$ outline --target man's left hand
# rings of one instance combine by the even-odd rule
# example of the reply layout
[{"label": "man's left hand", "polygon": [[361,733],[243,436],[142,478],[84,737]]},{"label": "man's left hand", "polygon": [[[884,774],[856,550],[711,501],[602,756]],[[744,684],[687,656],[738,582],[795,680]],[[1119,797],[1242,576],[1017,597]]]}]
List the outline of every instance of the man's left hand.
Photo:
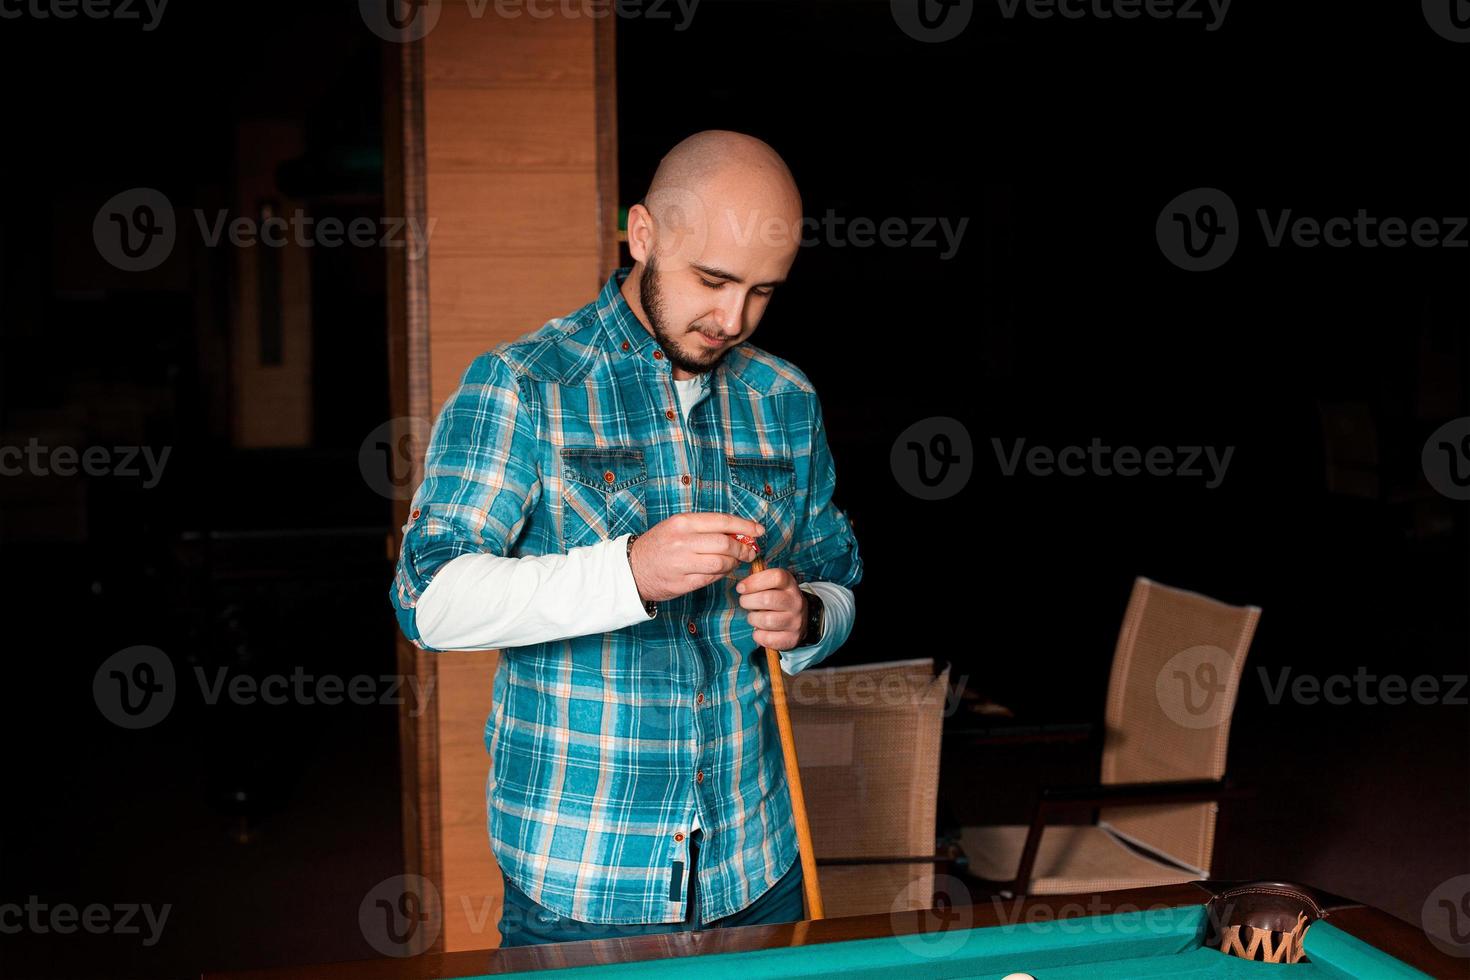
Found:
[{"label": "man's left hand", "polygon": [[768,568],[748,576],[737,585],[741,607],[747,611],[747,620],[754,629],[754,640],[763,647],[781,651],[789,650],[797,647],[805,630],[807,612],[806,597],[789,571],[781,568]]}]

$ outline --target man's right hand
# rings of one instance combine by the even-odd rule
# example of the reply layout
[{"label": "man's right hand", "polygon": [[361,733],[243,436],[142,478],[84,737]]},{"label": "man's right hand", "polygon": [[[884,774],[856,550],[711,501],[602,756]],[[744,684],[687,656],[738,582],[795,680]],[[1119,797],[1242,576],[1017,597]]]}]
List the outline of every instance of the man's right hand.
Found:
[{"label": "man's right hand", "polygon": [[742,563],[752,561],[758,552],[750,546],[738,542],[729,536],[738,533],[760,538],[766,530],[757,523],[732,515],[716,513],[682,513],[663,520],[637,538],[630,553],[630,564],[640,597],[643,601],[662,601],[683,595],[720,580]]}]

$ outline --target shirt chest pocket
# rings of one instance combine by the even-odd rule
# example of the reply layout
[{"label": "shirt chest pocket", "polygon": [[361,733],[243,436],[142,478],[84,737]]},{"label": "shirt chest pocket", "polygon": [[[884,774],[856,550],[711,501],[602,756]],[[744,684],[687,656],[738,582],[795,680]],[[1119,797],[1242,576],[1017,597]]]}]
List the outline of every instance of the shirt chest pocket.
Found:
[{"label": "shirt chest pocket", "polygon": [[627,448],[563,448],[560,452],[562,475],[562,533],[564,546],[569,549],[617,537],[626,533],[646,530],[647,514],[645,498],[647,473],[642,450]]},{"label": "shirt chest pocket", "polygon": [[762,524],[767,532],[760,545],[762,554],[767,560],[785,553],[794,538],[799,511],[795,471],[792,460],[784,457],[730,456],[727,460],[729,472],[729,496],[732,513]]}]

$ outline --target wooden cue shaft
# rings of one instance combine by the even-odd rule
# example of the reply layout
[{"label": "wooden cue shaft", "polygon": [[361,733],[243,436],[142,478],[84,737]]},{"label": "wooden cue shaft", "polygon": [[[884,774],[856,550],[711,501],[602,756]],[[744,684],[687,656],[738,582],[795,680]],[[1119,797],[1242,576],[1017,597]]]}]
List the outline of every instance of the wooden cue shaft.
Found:
[{"label": "wooden cue shaft", "polygon": [[[787,701],[779,652],[771,648],[765,648],[768,664],[772,701],[776,715],[795,826],[797,834],[808,918],[814,920],[824,919],[818,875]],[[752,574],[764,570],[764,562],[759,556],[752,561]]]}]

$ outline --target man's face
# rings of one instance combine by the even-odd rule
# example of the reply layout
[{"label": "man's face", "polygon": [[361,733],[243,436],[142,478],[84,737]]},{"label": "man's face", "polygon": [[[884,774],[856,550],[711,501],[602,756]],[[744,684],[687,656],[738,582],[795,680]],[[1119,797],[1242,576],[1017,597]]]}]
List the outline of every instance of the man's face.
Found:
[{"label": "man's face", "polygon": [[784,280],[796,253],[787,240],[761,242],[748,236],[744,242],[721,241],[718,228],[696,257],[675,250],[661,261],[649,251],[638,281],[639,298],[652,331],[673,365],[694,375],[712,370],[731,349],[749,337],[756,329],[777,285]]}]

